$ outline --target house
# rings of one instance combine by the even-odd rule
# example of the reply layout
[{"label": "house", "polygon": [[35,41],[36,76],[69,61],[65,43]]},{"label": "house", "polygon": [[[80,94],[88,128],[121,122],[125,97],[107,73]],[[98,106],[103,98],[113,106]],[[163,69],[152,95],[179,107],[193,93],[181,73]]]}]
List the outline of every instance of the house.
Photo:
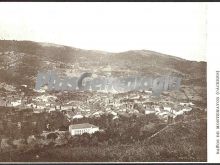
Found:
[{"label": "house", "polygon": [[182,111],[187,112],[191,111],[193,109],[191,107],[187,107],[187,108],[182,109]]},{"label": "house", "polygon": [[187,103],[180,103],[181,106],[191,106],[195,105],[191,102]]},{"label": "house", "polygon": [[17,100],[12,102],[11,103],[13,107],[15,107],[19,105],[21,105],[21,100]]},{"label": "house", "polygon": [[155,113],[155,110],[148,108],[146,108],[145,111],[145,115],[151,114]]},{"label": "house", "polygon": [[163,117],[167,117],[169,113],[170,112],[165,111],[158,114],[160,115],[158,116]]},{"label": "house", "polygon": [[84,123],[82,124],[74,124],[69,126],[69,131],[72,136],[77,135],[82,135],[83,133],[87,133],[92,134],[98,131],[99,131],[99,127],[93,125],[88,123]]},{"label": "house", "polygon": [[148,94],[152,94],[152,91],[146,90],[143,91]]},{"label": "house", "polygon": [[86,116],[84,117],[88,118],[93,115],[89,114],[91,113],[88,113],[84,115]]},{"label": "house", "polygon": [[72,119],[78,119],[83,118],[83,115],[79,114],[77,114],[73,116]]},{"label": "house", "polygon": [[94,117],[100,117],[101,116],[99,112],[95,112],[91,115]]},{"label": "house", "polygon": [[156,112],[160,112],[161,110],[160,111],[160,106],[155,106],[155,108],[154,108]]},{"label": "house", "polygon": [[115,115],[116,117],[117,113],[113,111],[110,111],[110,115],[111,113],[114,117]]},{"label": "house", "polygon": [[120,118],[118,116],[114,116],[112,119],[114,120]]},{"label": "house", "polygon": [[172,112],[170,111],[172,110],[171,107],[164,107],[166,106],[163,107],[164,111]]}]

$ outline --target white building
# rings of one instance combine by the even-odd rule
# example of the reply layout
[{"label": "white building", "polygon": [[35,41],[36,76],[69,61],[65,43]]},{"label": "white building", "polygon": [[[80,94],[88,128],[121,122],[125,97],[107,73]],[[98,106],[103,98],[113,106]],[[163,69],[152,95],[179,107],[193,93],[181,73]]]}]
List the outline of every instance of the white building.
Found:
[{"label": "white building", "polygon": [[171,107],[164,107],[164,110],[170,112],[171,112]]},{"label": "white building", "polygon": [[21,100],[16,100],[18,101],[11,102],[12,106],[15,107],[19,105],[21,105]]},{"label": "white building", "polygon": [[72,136],[77,135],[82,135],[83,133],[87,133],[92,134],[98,131],[99,131],[99,127],[93,125],[88,123],[84,123],[82,124],[78,124],[70,125],[69,127],[69,131]]},{"label": "white building", "polygon": [[155,110],[154,109],[146,108],[145,111],[145,115],[151,114],[155,113]]},{"label": "white building", "polygon": [[191,106],[195,105],[191,102],[187,103],[180,103],[181,106]]},{"label": "white building", "polygon": [[83,115],[79,114],[77,114],[73,116],[72,119],[79,119],[83,118]]}]

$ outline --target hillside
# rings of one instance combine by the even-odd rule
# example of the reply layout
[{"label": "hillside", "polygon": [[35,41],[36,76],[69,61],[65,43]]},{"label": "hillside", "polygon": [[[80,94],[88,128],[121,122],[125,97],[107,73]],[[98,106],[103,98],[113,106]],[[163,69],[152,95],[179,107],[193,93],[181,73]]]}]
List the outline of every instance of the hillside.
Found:
[{"label": "hillside", "polygon": [[134,50],[118,53],[112,53],[100,51],[86,50],[65,46],[53,44],[40,43],[29,41],[18,41],[0,40],[0,82],[6,82],[7,84],[11,84],[15,86],[23,84],[30,85],[30,88],[34,86],[36,76],[38,71],[43,70],[55,70],[63,74],[68,75],[81,74],[87,71],[99,74],[103,74],[107,66],[111,67],[112,76],[125,75],[154,75],[152,76],[161,75],[166,75],[175,74],[184,77],[182,83],[187,85],[206,86],[206,62],[200,62],[190,61],[172,56],[159,53],[147,50]]},{"label": "hillside", "polygon": [[[2,160],[0,157],[0,161],[8,161],[6,160],[25,162],[31,161],[42,162],[59,162],[63,161],[68,162],[180,162],[203,162],[207,161],[206,154],[207,148],[206,144],[207,138],[207,125],[206,120],[199,120],[191,121],[184,123],[178,123],[167,127],[164,131],[160,133],[149,141],[141,142],[143,141],[136,142],[129,144],[122,144],[118,143],[114,145],[102,144],[97,145],[93,146],[78,146],[72,147],[70,142],[68,145],[57,147],[47,147],[42,150],[36,149],[25,152],[19,153],[16,152],[6,153],[2,155]],[[39,158],[36,158],[36,155],[39,155]]]}]

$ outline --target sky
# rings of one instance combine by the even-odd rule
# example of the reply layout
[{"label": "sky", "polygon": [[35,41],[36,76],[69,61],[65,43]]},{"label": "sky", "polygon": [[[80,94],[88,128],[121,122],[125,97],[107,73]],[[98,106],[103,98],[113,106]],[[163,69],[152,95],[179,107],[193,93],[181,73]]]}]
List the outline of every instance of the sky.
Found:
[{"label": "sky", "polygon": [[13,3],[5,2],[0,2],[0,39],[13,40],[28,40],[40,42],[47,42],[70,46],[84,49],[99,50],[111,52],[119,52],[131,50],[139,50],[146,49],[180,57],[185,59],[199,61],[206,61],[207,21],[207,3],[174,3],[170,2],[164,3],[140,3],[130,3],[116,2],[102,3],[94,2],[96,3],[79,2],[75,3],[67,2],[62,3],[56,2],[38,3],[26,2]]}]

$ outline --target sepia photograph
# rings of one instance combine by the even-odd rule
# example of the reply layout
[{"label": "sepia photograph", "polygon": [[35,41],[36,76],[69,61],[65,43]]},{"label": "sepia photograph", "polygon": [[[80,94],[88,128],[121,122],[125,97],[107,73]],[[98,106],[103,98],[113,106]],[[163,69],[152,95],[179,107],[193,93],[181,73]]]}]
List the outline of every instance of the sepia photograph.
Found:
[{"label": "sepia photograph", "polygon": [[95,3],[75,2],[36,2],[0,2],[0,163],[6,162],[11,163],[15,162],[30,163],[75,162],[106,163],[115,162],[119,163],[130,162],[207,162],[207,60],[206,56],[207,42],[207,3],[162,3],[156,2],[152,3],[116,2],[109,3],[99,2]]}]

